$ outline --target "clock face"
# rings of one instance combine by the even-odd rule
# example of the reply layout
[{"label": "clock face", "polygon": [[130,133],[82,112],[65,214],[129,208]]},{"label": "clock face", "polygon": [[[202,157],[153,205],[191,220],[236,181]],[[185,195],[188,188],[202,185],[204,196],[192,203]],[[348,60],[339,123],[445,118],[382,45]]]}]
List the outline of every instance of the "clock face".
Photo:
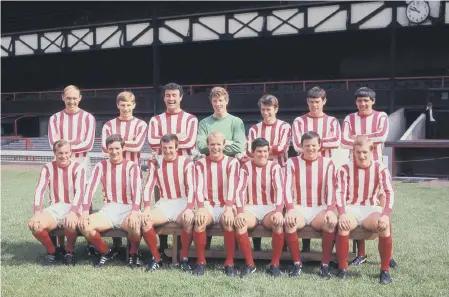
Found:
[{"label": "clock face", "polygon": [[430,8],[428,3],[426,2],[428,1],[411,1],[408,5],[406,11],[407,18],[413,23],[418,24],[419,24],[423,22],[428,18],[430,12]]}]

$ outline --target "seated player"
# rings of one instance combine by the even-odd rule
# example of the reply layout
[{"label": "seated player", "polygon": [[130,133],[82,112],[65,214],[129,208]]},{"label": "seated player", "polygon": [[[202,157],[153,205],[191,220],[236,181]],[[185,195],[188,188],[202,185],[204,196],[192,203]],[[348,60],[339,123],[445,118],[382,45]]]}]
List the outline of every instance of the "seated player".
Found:
[{"label": "seated player", "polygon": [[224,265],[224,271],[227,276],[233,276],[235,272],[234,267],[235,242],[234,221],[235,216],[234,201],[236,184],[238,180],[239,164],[237,159],[224,155],[225,139],[224,135],[220,132],[212,132],[207,138],[207,142],[209,153],[207,157],[196,162],[197,182],[197,204],[198,210],[195,216],[195,223],[193,237],[197,253],[197,266],[192,272],[197,275],[203,275],[205,270],[206,262],[204,254],[206,245],[206,227],[211,224],[216,224],[220,223],[224,229],[224,243],[227,255]]},{"label": "seated player", "polygon": [[[149,162],[148,176],[145,185],[143,198],[144,202],[144,211],[142,215],[142,235],[153,257],[152,261],[147,265],[146,271],[150,272],[160,268],[162,263],[160,257],[157,247],[157,241],[156,234],[153,227],[164,224],[168,222],[174,222],[183,227],[181,238],[182,247],[180,268],[186,272],[191,270],[188,261],[188,253],[192,240],[192,235],[194,219],[194,214],[193,209],[194,203],[195,187],[194,164],[188,156],[182,156],[177,153],[179,141],[177,135],[171,134],[166,134],[160,139],[162,155]],[[152,197],[156,184],[160,190],[160,200],[151,208]]]},{"label": "seated player", "polygon": [[[67,238],[65,249],[66,253],[63,261],[65,265],[75,264],[74,248],[77,237],[77,225],[79,217],[79,210],[84,192],[85,182],[85,168],[79,163],[71,160],[71,146],[69,142],[65,140],[58,140],[53,143],[53,152],[55,156],[55,160],[44,165],[41,171],[38,184],[36,188],[34,199],[34,214],[28,224],[29,228],[32,232],[34,237],[40,241],[45,246],[47,253],[45,260],[47,264],[56,264],[56,249],[48,233],[58,227],[64,227],[64,231]],[[42,204],[47,186],[49,190],[50,206],[42,210]]]},{"label": "seated player", "polygon": [[[92,175],[86,187],[86,192],[84,196],[82,218],[79,225],[81,232],[86,239],[91,244],[97,249],[101,256],[96,268],[104,267],[105,263],[113,258],[114,254],[102,240],[100,233],[115,228],[120,228],[128,233],[128,239],[130,242],[130,256],[132,264],[131,267],[141,266],[137,248],[140,241],[140,215],[139,217],[141,198],[141,175],[139,166],[135,163],[129,160],[124,159],[123,154],[125,142],[120,135],[114,134],[106,138],[106,146],[109,158],[101,161],[97,163],[93,170]],[[101,182],[105,204],[97,213],[89,214],[93,196],[100,182]]]},{"label": "seated player", "polygon": [[268,141],[262,138],[258,138],[253,141],[251,147],[253,159],[242,166],[240,171],[236,197],[237,215],[235,219],[236,238],[241,251],[245,258],[246,264],[241,270],[240,276],[245,277],[255,272],[256,268],[253,261],[250,242],[247,230],[255,228],[258,224],[262,224],[266,228],[272,230],[272,259],[268,274],[275,276],[280,276],[279,263],[284,243],[283,222],[284,218],[282,213],[284,204],[283,177],[282,169],[279,164],[275,164],[273,160],[268,160],[270,148]]},{"label": "seated player", "polygon": [[[381,260],[380,279],[380,284],[388,284],[392,282],[389,272],[389,264],[392,252],[392,241],[390,231],[390,218],[394,201],[394,192],[392,186],[392,179],[388,169],[382,162],[373,160],[373,155],[374,143],[366,136],[359,136],[355,139],[353,148],[354,152],[354,160],[342,166],[337,173],[337,207],[339,212],[338,233],[336,246],[337,248],[337,257],[339,264],[339,272],[337,276],[342,279],[346,279],[348,275],[348,268],[347,261],[349,245],[349,232],[360,226],[370,231],[378,233],[379,237],[379,242],[378,247]],[[378,204],[377,198],[379,191],[385,192],[385,205],[383,209]]]},{"label": "seated player", "polygon": [[285,215],[284,226],[285,233],[287,243],[294,262],[294,266],[290,272],[290,276],[297,276],[301,275],[302,265],[300,258],[299,242],[297,231],[309,224],[315,230],[322,231],[322,261],[319,274],[323,277],[329,277],[329,265],[334,242],[335,233],[337,222],[337,217],[334,212],[335,208],[335,167],[331,159],[321,156],[320,151],[321,146],[319,134],[309,131],[302,135],[300,144],[303,155],[291,158],[287,161],[286,178],[286,207],[287,211]]}]

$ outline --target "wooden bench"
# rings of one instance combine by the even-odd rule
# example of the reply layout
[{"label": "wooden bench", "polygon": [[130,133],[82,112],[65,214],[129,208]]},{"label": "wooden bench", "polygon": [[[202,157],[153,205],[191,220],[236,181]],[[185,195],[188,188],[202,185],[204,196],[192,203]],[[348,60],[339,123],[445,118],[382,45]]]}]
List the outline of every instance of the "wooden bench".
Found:
[{"label": "wooden bench", "polygon": [[[167,223],[154,228],[157,235],[163,235],[172,236],[172,246],[164,250],[164,254],[172,259],[173,264],[178,263],[178,255],[181,248],[180,234],[183,229],[174,223]],[[356,249],[355,240],[373,240],[377,238],[377,234],[373,233],[361,228],[357,228],[350,233],[350,239],[354,240],[352,253],[349,254],[349,258],[356,257]],[[309,226],[307,226],[298,232],[298,236],[302,239],[322,239],[322,234]],[[248,232],[249,237],[257,237],[261,238],[266,237],[271,238],[271,231],[260,225]],[[301,252],[302,261],[321,261],[321,251]],[[215,224],[206,229],[207,236],[213,236],[224,237],[224,231],[220,224]],[[224,259],[227,253],[223,250],[207,249],[205,254],[206,258],[215,258]],[[127,238],[127,232],[118,229],[115,229],[100,233],[102,237],[123,237]],[[253,251],[253,256],[255,260],[271,260],[271,251]],[[63,236],[64,232],[62,228],[58,228],[49,233],[54,238],[57,236]],[[284,250],[280,260],[287,260],[291,259],[290,253]],[[196,258],[196,254],[193,243],[189,252],[189,258]],[[243,259],[243,256],[237,248],[235,255],[235,259]],[[129,254],[129,242],[127,244],[126,258]],[[335,254],[333,254],[331,259],[335,260]]]}]

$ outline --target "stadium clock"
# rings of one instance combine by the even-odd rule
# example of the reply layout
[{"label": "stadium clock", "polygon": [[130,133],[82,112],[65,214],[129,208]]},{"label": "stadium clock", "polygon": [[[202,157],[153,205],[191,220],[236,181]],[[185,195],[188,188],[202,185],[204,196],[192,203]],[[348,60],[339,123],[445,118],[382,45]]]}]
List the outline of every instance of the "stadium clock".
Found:
[{"label": "stadium clock", "polygon": [[430,11],[430,7],[427,1],[420,1],[414,0],[416,1],[410,1],[406,9],[406,15],[409,21],[415,24],[420,24],[424,22],[429,16]]}]

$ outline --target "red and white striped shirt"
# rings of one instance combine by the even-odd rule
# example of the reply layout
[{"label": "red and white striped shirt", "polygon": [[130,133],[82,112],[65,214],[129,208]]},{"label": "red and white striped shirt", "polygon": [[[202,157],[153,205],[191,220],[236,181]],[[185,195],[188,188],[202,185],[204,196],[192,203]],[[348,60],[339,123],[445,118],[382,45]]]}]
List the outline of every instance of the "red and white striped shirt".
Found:
[{"label": "red and white striped shirt", "polygon": [[92,175],[86,187],[86,192],[83,201],[83,210],[88,211],[91,205],[93,196],[101,180],[104,203],[109,203],[113,202],[127,205],[132,204],[133,210],[139,210],[141,202],[141,176],[139,166],[134,162],[124,159],[121,163],[117,164],[112,163],[109,159],[100,161],[94,168]]},{"label": "red and white striped shirt", "polygon": [[262,138],[266,139],[269,143],[273,153],[278,157],[272,160],[282,167],[286,165],[288,157],[288,151],[290,143],[291,131],[291,127],[288,123],[278,119],[273,124],[269,125],[264,123],[263,121],[257,124],[252,126],[249,131],[247,139],[247,155],[252,158],[251,146],[252,142],[257,138]]},{"label": "red and white striped shirt", "polygon": [[369,168],[359,168],[355,162],[351,161],[340,168],[337,173],[337,207],[340,214],[344,214],[346,212],[345,207],[347,205],[366,206],[374,206],[378,205],[378,195],[382,190],[385,192],[386,198],[383,214],[390,216],[395,199],[391,176],[387,167],[379,161],[373,161]]},{"label": "red and white striped shirt", "polygon": [[364,135],[373,141],[374,147],[373,155],[375,161],[379,160],[382,161],[382,151],[388,135],[389,126],[388,115],[384,112],[375,111],[370,115],[366,116],[355,113],[349,114],[345,119],[343,124],[342,147],[350,150],[349,159],[353,160],[353,147],[354,141],[350,136],[357,135]]},{"label": "red and white striped shirt", "polygon": [[265,166],[258,166],[252,161],[247,162],[240,168],[239,181],[237,188],[236,199],[237,212],[242,213],[245,205],[267,205],[276,204],[276,211],[282,211],[284,204],[284,180],[283,171],[279,165],[270,160]]},{"label": "red and white striped shirt", "polygon": [[301,136],[307,132],[311,131],[315,132],[320,135],[321,141],[321,155],[324,157],[332,158],[332,151],[340,147],[341,139],[341,132],[340,125],[338,121],[335,117],[329,116],[325,114],[321,117],[314,117],[309,114],[306,114],[296,118],[293,123],[293,144],[295,151],[299,150],[301,143]]},{"label": "red and white striped shirt", "polygon": [[143,147],[147,132],[147,124],[142,120],[135,118],[128,120],[121,120],[118,118],[113,119],[105,123],[102,130],[102,149],[104,153],[108,153],[106,146],[106,140],[110,135],[117,134],[121,135],[125,141],[125,145],[123,155],[125,159],[135,162],[140,166],[140,158],[142,147]]},{"label": "red and white striped shirt", "polygon": [[44,165],[41,171],[38,183],[36,187],[34,199],[34,212],[41,211],[45,190],[49,189],[49,197],[50,205],[56,204],[61,202],[62,203],[72,204],[71,210],[78,213],[81,203],[85,188],[85,179],[86,175],[85,170],[80,163],[73,161],[66,167],[59,167],[55,160]]},{"label": "red and white striped shirt", "polygon": [[292,209],[296,205],[300,205],[306,207],[321,207],[327,205],[327,209],[331,210],[335,209],[336,201],[335,196],[336,186],[335,167],[331,159],[320,156],[316,159],[312,161],[306,160],[301,156],[297,156],[289,159],[287,163],[286,176],[286,188],[285,193],[287,210]]},{"label": "red and white striped shirt", "polygon": [[212,207],[217,206],[223,207],[225,205],[230,206],[234,205],[236,185],[238,181],[239,167],[239,162],[233,158],[225,155],[220,161],[214,161],[208,156],[199,160],[195,163],[197,178],[197,203],[199,208],[204,207],[204,202],[207,201]]},{"label": "red and white striped shirt", "polygon": [[184,111],[174,114],[166,112],[156,116],[152,117],[149,123],[148,136],[148,141],[152,150],[158,151],[158,154],[161,154],[160,147],[161,149],[160,141],[163,136],[167,134],[185,134],[186,137],[179,139],[178,154],[181,155],[191,155],[196,143],[198,128],[198,120],[195,116]]},{"label": "red and white striped shirt", "polygon": [[72,153],[72,159],[77,160],[77,159],[86,157],[88,152],[91,151],[94,143],[96,124],[95,119],[91,114],[79,108],[79,111],[73,114],[69,114],[64,110],[52,115],[49,120],[48,129],[48,135],[51,148],[55,142],[61,139],[75,143],[71,145]]},{"label": "red and white striped shirt", "polygon": [[157,185],[159,189],[161,199],[170,199],[187,198],[187,208],[193,209],[195,193],[195,172],[194,163],[186,156],[179,156],[173,161],[167,161],[160,156],[158,156],[155,160],[149,161],[149,167],[148,174],[144,189],[143,197],[144,207],[150,207],[155,185]]}]

